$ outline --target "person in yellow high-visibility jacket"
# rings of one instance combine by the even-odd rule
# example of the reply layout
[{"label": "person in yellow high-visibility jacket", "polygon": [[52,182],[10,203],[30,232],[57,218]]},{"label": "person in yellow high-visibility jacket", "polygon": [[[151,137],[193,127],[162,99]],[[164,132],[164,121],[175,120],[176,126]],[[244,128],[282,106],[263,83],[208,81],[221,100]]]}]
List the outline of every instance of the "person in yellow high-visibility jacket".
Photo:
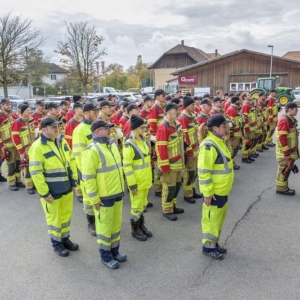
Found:
[{"label": "person in yellow high-visibility jacket", "polygon": [[82,170],[83,191],[84,198],[87,197],[94,209],[97,239],[102,263],[108,267],[114,269],[119,267],[119,262],[123,262],[127,260],[127,256],[119,252],[121,225],[122,227],[122,212],[124,189],[124,184],[123,171],[121,161],[121,157],[114,139],[110,139],[110,129],[115,125],[99,119],[92,123],[91,129],[93,136],[93,141],[83,152],[81,156]]},{"label": "person in yellow high-visibility jacket", "polygon": [[41,197],[40,200],[45,214],[48,227],[48,231],[54,251],[60,256],[64,257],[70,255],[68,250],[75,251],[79,248],[78,244],[71,242],[69,238],[70,234],[70,225],[73,209],[73,188],[76,187],[77,173],[75,159],[65,139],[61,135],[58,139],[59,130],[58,128],[59,122],[51,118],[46,118],[41,121],[40,126],[42,133],[40,138],[33,143],[29,150],[29,171],[37,191]]},{"label": "person in yellow high-visibility jacket", "polygon": [[228,196],[232,188],[234,178],[233,167],[233,163],[231,158],[231,154],[224,141],[227,132],[227,121],[224,116],[219,114],[210,117],[207,123],[207,128],[205,124],[201,124],[199,128],[199,137],[200,141],[198,163],[198,172],[200,189],[203,194],[204,200],[202,208],[202,229],[203,237],[202,241],[203,245],[202,253],[215,259],[223,259],[226,252],[225,248],[221,247],[218,243],[223,225],[226,217],[228,205]]},{"label": "person in yellow high-visibility jacket", "polygon": [[152,176],[151,159],[149,147],[144,137],[147,127],[145,120],[134,114],[130,117],[130,124],[131,132],[124,144],[123,153],[123,167],[130,193],[131,209],[131,218],[132,236],[140,241],[146,241],[148,237],[152,237],[152,233],[144,226],[144,215],[143,215],[148,203],[148,193],[152,183]]}]

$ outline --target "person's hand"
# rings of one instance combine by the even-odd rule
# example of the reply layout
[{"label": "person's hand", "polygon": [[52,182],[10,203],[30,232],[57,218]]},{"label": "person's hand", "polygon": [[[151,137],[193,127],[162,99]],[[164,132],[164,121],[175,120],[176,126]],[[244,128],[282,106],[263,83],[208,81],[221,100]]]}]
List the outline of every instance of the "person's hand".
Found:
[{"label": "person's hand", "polygon": [[46,197],[44,197],[44,199],[47,203],[52,204],[54,199],[53,198],[51,194],[50,194]]},{"label": "person's hand", "polygon": [[24,159],[25,155],[25,153],[21,154],[20,155],[20,160],[22,161]]},{"label": "person's hand", "polygon": [[204,203],[208,206],[212,205],[211,204],[211,201],[214,200],[216,200],[215,196],[213,195],[209,197],[204,197]]},{"label": "person's hand", "polygon": [[94,204],[94,208],[98,211],[100,210],[100,206],[104,205],[103,204],[100,200],[98,203]]},{"label": "person's hand", "polygon": [[132,195],[137,195],[138,191],[137,188],[132,190],[131,191]]}]

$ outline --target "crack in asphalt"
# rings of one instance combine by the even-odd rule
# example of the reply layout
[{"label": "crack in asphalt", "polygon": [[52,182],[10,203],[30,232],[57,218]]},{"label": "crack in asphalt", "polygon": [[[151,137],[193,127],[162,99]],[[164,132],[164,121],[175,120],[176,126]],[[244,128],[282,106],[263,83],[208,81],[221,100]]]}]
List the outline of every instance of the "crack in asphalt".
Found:
[{"label": "crack in asphalt", "polygon": [[[257,198],[248,208],[244,214],[235,224],[231,232],[227,237],[225,240],[224,245],[225,246],[230,238],[231,238],[238,226],[247,216],[250,212],[254,206],[262,200],[262,195],[266,192],[273,188],[274,188],[275,184],[271,186],[262,191],[257,197]],[[197,280],[201,277],[205,275],[206,271],[212,266],[214,259],[210,259],[210,261],[209,263],[203,271],[201,275],[199,276],[198,276]]]}]

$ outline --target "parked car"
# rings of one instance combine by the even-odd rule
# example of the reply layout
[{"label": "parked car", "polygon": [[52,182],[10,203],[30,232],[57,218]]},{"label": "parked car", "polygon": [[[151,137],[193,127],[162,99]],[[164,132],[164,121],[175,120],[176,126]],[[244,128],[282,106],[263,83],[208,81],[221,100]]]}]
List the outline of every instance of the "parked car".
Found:
[{"label": "parked car", "polygon": [[295,101],[299,101],[300,99],[300,89],[295,89],[297,90],[293,90],[292,93],[294,94],[295,98],[294,102]]},{"label": "parked car", "polygon": [[21,99],[21,100],[19,99],[15,99],[17,100],[11,100],[11,103],[12,111],[17,112],[19,106],[23,104],[25,100],[26,102],[27,101],[33,113],[34,110],[35,112],[35,107],[36,99],[30,99],[26,100]]}]

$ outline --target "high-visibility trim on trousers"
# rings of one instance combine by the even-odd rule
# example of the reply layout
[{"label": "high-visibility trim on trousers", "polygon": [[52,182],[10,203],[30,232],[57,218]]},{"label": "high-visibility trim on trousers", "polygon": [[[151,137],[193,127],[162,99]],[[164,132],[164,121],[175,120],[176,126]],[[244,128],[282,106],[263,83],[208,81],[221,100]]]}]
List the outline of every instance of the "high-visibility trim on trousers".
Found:
[{"label": "high-visibility trim on trousers", "polygon": [[145,189],[141,190],[138,189],[137,195],[132,195],[131,191],[130,193],[131,209],[131,219],[133,219],[135,223],[136,222],[140,219],[141,216],[144,212],[148,203],[148,195],[149,189]]},{"label": "high-visibility trim on trousers", "polygon": [[73,211],[73,192],[71,192],[66,195],[64,195],[60,198],[53,201],[52,204],[47,203],[42,197],[40,201],[44,211],[48,228],[48,233],[50,238],[58,242],[61,242],[63,238],[67,238],[70,234],[70,227],[71,219]]}]

